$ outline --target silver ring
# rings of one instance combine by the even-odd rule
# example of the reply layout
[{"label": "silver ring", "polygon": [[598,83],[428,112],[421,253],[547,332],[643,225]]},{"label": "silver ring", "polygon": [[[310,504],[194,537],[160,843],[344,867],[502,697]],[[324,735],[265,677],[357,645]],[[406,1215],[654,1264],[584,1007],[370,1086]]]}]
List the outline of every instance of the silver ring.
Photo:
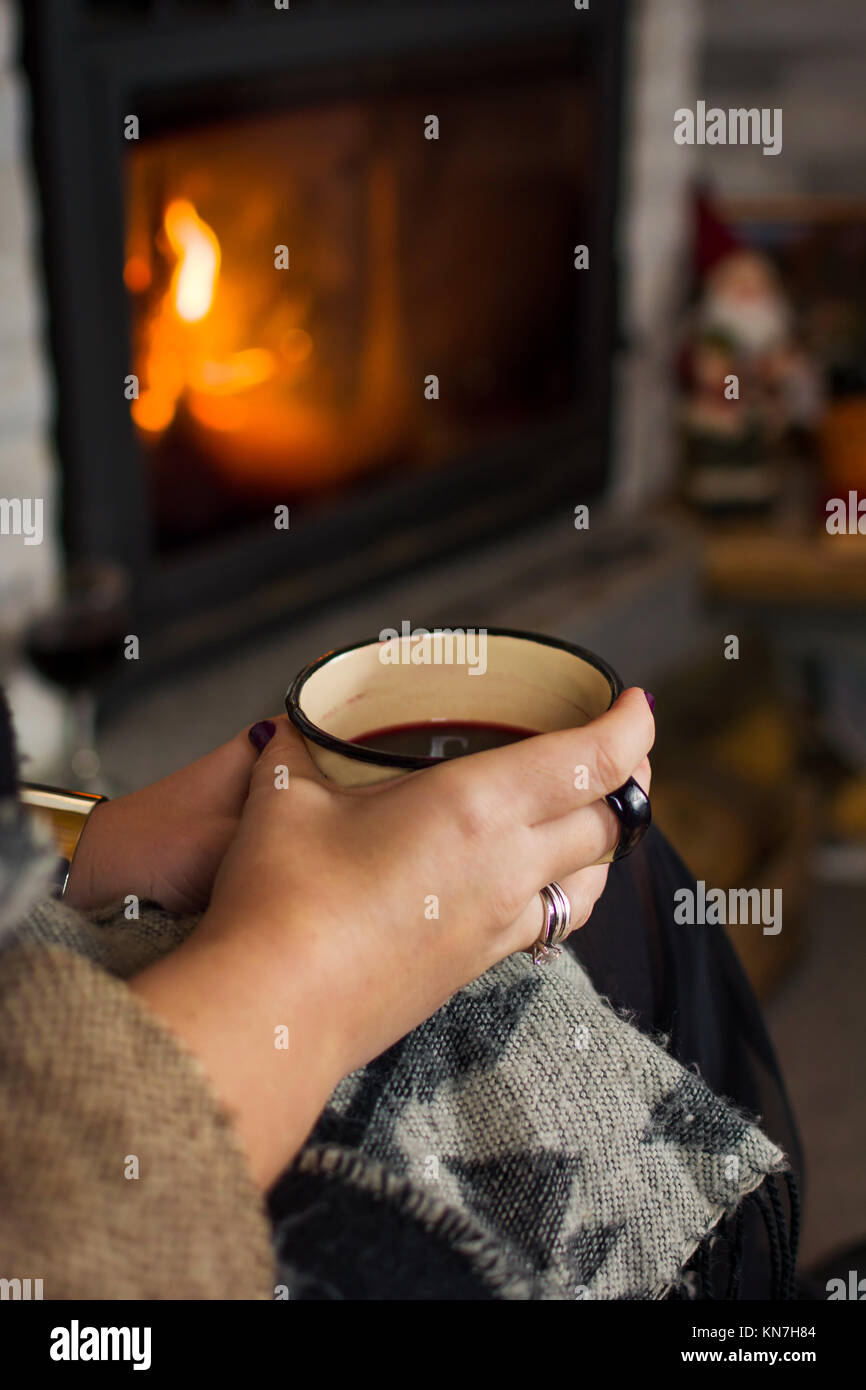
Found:
[{"label": "silver ring", "polygon": [[556,925],[552,937],[553,944],[557,944],[564,940],[568,934],[571,922],[571,904],[568,896],[558,882],[553,882],[546,886],[547,893],[558,903],[559,908]]},{"label": "silver ring", "polygon": [[529,950],[533,964],[543,964],[562,953],[560,943],[567,936],[571,919],[571,904],[567,895],[558,883],[552,882],[539,891],[545,914],[544,922],[540,935]]}]

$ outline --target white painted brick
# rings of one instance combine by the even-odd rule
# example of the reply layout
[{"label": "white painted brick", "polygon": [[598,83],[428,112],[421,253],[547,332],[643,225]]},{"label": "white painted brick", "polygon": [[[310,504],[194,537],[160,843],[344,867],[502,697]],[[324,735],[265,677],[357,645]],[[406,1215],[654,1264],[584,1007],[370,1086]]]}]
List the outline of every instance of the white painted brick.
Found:
[{"label": "white painted brick", "polygon": [[43,496],[46,500],[46,508],[54,505],[56,480],[53,459],[47,445],[34,435],[26,437],[0,436],[0,496]]},{"label": "white painted brick", "polygon": [[[47,441],[45,425],[49,407],[49,378],[42,345],[42,287],[35,241],[35,194],[24,119],[27,97],[24,76],[13,66],[18,57],[17,18],[12,0],[0,0],[0,306],[0,497],[43,497],[45,538],[40,546],[25,545],[22,537],[0,537],[0,628],[9,634],[19,630],[37,604],[46,599],[59,563],[56,465]],[[28,688],[24,690],[25,701],[33,694]]]},{"label": "white painted brick", "polygon": [[24,94],[22,86],[22,79],[19,75],[5,71],[0,73],[0,166],[9,165],[17,162],[24,147],[25,135],[23,119],[24,105]]},{"label": "white painted brick", "polygon": [[16,7],[12,0],[0,0],[0,70],[10,67],[15,59],[18,48],[18,27]]},{"label": "white painted brick", "polygon": [[13,252],[20,253],[21,248],[31,240],[33,229],[33,219],[30,204],[30,190],[17,164],[0,165],[0,257]]},{"label": "white painted brick", "polygon": [[622,188],[623,204],[618,235],[625,263],[624,319],[630,349],[618,368],[621,407],[616,420],[614,499],[630,505],[665,486],[676,459],[674,444],[675,387],[671,379],[670,362],[687,276],[683,274],[683,251],[687,234],[691,180],[695,165],[694,151],[673,142],[675,109],[694,103],[699,23],[693,0],[642,0],[635,8],[628,84],[630,113]]},{"label": "white painted brick", "polygon": [[3,311],[0,315],[0,354],[8,350],[10,345],[14,351],[23,340],[36,341],[40,331],[41,313],[39,305],[39,283],[36,276],[21,259],[4,254],[0,259],[0,303]]},{"label": "white painted brick", "polygon": [[39,431],[46,418],[48,407],[48,391],[46,377],[40,352],[33,340],[17,342],[7,340],[0,344],[0,438]]}]

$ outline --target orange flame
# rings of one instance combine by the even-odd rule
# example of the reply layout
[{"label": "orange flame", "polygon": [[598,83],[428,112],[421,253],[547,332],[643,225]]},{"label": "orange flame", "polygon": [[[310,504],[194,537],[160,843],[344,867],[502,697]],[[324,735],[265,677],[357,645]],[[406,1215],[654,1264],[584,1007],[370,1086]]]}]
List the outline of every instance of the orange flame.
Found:
[{"label": "orange flame", "polygon": [[[387,159],[377,160],[367,179],[365,211],[369,266],[358,325],[318,336],[318,324],[328,324],[335,263],[323,249],[312,254],[310,278],[275,276],[231,189],[232,159],[226,165],[227,187],[210,187],[205,220],[182,185],[173,167],[143,182],[127,250],[126,284],[136,297],[134,371],[140,382],[139,396],[130,403],[135,428],[154,445],[168,430],[176,430],[174,446],[181,451],[196,439],[217,474],[250,488],[265,489],[287,480],[304,489],[378,466],[384,458],[394,458],[414,429],[400,293],[396,173]],[[152,189],[173,182],[174,186],[161,206],[160,228],[154,237]],[[265,197],[265,210],[276,232],[282,227],[280,204]],[[246,188],[244,164],[236,169],[238,188]],[[323,278],[323,295],[316,290],[315,277]]]},{"label": "orange flame", "polygon": [[184,199],[175,199],[167,206],[164,216],[164,227],[170,246],[179,259],[172,278],[170,293],[178,316],[186,322],[199,322],[212,307],[216,282],[219,272],[221,255],[219,242],[214,232],[198,215],[192,203]]},{"label": "orange flame", "polygon": [[226,398],[266,382],[274,371],[274,356],[265,349],[252,348],[212,357],[221,333],[212,315],[207,330],[197,327],[213,310],[221,263],[221,249],[216,235],[188,199],[177,198],[167,204],[162,222],[168,244],[177,259],[168,289],[150,321],[147,332],[145,385],[130,410],[138,428],[152,434],[162,434],[174,420],[180,400],[184,397],[191,412],[210,428],[225,430],[239,429],[246,412]]}]

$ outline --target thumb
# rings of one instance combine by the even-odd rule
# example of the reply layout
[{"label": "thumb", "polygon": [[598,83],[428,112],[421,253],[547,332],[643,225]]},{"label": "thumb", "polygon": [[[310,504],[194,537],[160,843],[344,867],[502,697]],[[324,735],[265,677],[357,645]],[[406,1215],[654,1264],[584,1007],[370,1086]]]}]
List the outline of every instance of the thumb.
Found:
[{"label": "thumb", "polygon": [[258,757],[252,769],[250,783],[250,796],[285,789],[293,777],[302,777],[322,782],[324,780],[313,762],[299,733],[284,715],[272,719],[261,721],[250,728],[248,735],[250,742],[257,751]]}]

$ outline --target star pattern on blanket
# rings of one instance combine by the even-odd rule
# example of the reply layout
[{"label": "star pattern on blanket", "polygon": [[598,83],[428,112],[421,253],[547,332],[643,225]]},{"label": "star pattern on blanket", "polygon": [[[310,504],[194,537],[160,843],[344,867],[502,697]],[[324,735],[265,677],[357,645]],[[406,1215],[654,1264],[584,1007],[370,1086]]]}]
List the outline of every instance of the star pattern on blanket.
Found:
[{"label": "star pattern on blanket", "polygon": [[672,1144],[683,1150],[722,1153],[735,1151],[750,1128],[750,1124],[733,1110],[716,1103],[708,1104],[708,1098],[714,1100],[705,1083],[692,1072],[684,1072],[677,1084],[654,1104],[640,1142]]},{"label": "star pattern on blanket", "polygon": [[394,1142],[395,1129],[411,1104],[431,1105],[444,1085],[456,1083],[473,1071],[494,1073],[520,1023],[542,986],[538,973],[480,991],[471,986],[457,994],[410,1036],[400,1041],[368,1065],[359,1077],[351,1078],[338,1089],[316,1126],[311,1142],[352,1147],[361,1147],[369,1131],[376,1129],[375,1156],[391,1163],[396,1171],[407,1172],[406,1158],[401,1146]]},{"label": "star pattern on blanket", "polygon": [[603,1267],[615,1248],[624,1228],[624,1221],[607,1223],[601,1222],[584,1226],[566,1242],[564,1247],[566,1260],[575,1270],[575,1297],[586,1297],[579,1291],[588,1286]]},{"label": "star pattern on blanket", "polygon": [[[466,1162],[457,1157],[444,1157],[443,1164],[459,1181],[468,1206],[498,1235],[503,1236],[525,1256],[531,1269],[544,1272],[550,1264],[557,1233],[565,1219],[574,1180],[583,1166],[578,1156],[547,1149],[523,1151],[500,1156],[493,1160]],[[600,1249],[599,1260],[605,1256]]]},{"label": "star pattern on blanket", "polygon": [[[330,1282],[366,1297],[368,1288],[403,1290],[403,1275],[391,1256],[406,1251],[409,1229],[418,1237],[411,1263],[427,1270],[432,1257],[418,1251],[450,1249],[452,1263],[430,1285],[449,1292],[459,1270],[474,1269],[479,1288],[468,1295],[540,1299],[654,1298],[678,1279],[685,1243],[708,1228],[776,1158],[767,1138],[710,1091],[699,1074],[684,1070],[589,991],[579,966],[564,960],[545,974],[515,956],[456,994],[427,1022],[337,1087],[305,1150],[307,1164],[319,1164],[329,1195],[323,1211],[333,1215],[334,1191],[343,1193],[341,1213],[330,1222],[329,1250],[345,1225],[358,1243],[389,1252],[347,1269],[344,1255],[336,1256]],[[273,1212],[279,1237],[287,1220],[292,1222],[280,1247],[282,1258],[295,1261],[298,1209],[319,1210],[318,1192],[297,1191],[307,1176],[289,1170]],[[357,1231],[361,1211],[371,1216],[363,1241]],[[366,1193],[360,1205],[351,1194]]]}]

